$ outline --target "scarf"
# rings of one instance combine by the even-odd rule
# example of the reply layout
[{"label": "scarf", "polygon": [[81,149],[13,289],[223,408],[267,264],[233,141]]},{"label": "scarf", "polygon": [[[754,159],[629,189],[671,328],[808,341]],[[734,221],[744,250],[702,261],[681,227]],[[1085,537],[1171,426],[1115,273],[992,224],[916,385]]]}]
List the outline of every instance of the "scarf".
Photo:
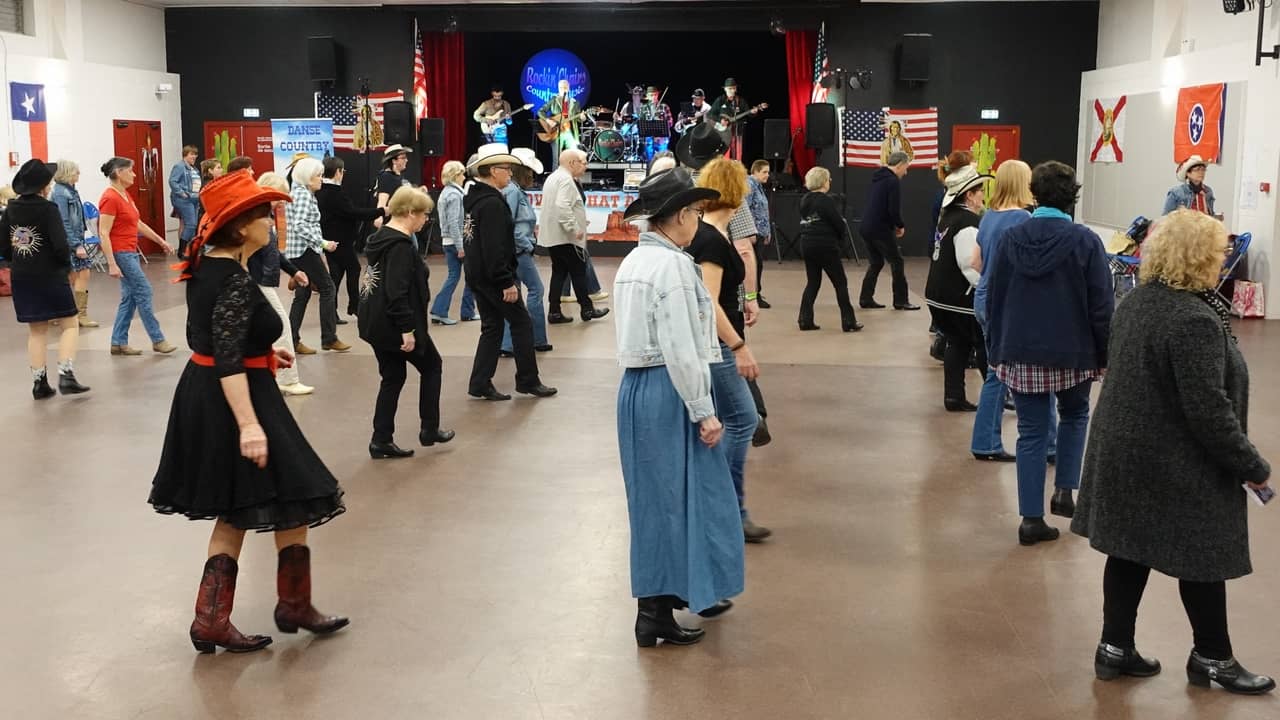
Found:
[{"label": "scarf", "polygon": [[1188,182],[1188,185],[1192,193],[1192,197],[1189,209],[1195,210],[1208,215],[1208,213],[1205,190],[1204,184],[1199,184]]}]

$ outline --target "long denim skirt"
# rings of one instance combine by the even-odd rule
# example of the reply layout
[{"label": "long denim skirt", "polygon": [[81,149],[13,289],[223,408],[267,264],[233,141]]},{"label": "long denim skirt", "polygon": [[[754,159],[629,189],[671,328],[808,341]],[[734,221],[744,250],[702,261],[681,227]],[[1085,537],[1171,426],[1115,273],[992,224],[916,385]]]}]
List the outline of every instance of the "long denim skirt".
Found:
[{"label": "long denim skirt", "polygon": [[690,421],[684,404],[675,389],[664,366],[626,369],[619,391],[617,409],[618,438],[630,520],[632,593],[635,598],[674,594],[686,600],[694,613],[741,593],[744,587],[744,551],[742,525],[736,495],[725,455],[719,448],[710,448],[701,442],[697,425]]}]

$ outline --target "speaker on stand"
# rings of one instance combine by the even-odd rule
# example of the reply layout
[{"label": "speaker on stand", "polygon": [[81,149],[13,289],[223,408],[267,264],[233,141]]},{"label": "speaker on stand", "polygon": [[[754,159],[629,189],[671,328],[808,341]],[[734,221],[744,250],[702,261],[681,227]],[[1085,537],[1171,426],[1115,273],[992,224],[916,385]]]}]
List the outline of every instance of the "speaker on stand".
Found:
[{"label": "speaker on stand", "polygon": [[336,82],[338,73],[337,47],[332,36],[307,37],[307,53],[310,79],[314,82],[331,84]]},{"label": "speaker on stand", "polygon": [[415,113],[413,104],[405,101],[388,101],[382,105],[384,122],[384,137],[387,145],[399,144],[411,149],[415,144],[416,126]]}]

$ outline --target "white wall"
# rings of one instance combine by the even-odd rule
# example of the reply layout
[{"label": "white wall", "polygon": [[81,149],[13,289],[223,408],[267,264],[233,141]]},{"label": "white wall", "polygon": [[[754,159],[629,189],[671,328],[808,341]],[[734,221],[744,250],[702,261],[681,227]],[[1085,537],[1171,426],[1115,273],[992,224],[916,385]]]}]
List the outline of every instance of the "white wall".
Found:
[{"label": "white wall", "polygon": [[[1223,157],[1221,166],[1211,168],[1208,184],[1232,183],[1236,189],[1234,207],[1218,207],[1232,231],[1251,231],[1254,238],[1250,263],[1250,278],[1265,283],[1272,295],[1267,317],[1280,319],[1280,261],[1273,260],[1280,249],[1276,198],[1280,191],[1280,105],[1280,62],[1266,58],[1260,67],[1255,66],[1257,11],[1233,16],[1225,14],[1218,0],[1101,0],[1097,70],[1082,75],[1078,164],[1086,163],[1090,106],[1095,98],[1160,91],[1164,102],[1175,105],[1178,88],[1220,82],[1245,82],[1242,139],[1236,157]],[[1268,48],[1280,41],[1280,6],[1268,14],[1263,45]],[[1257,208],[1244,209],[1242,186],[1246,181],[1255,189],[1261,181],[1272,184],[1271,194],[1257,194]],[[1126,162],[1150,162],[1170,165],[1170,185],[1175,184],[1170,154],[1155,158],[1126,157]],[[1144,25],[1132,23],[1146,17],[1149,6],[1151,19]],[[1082,204],[1080,216],[1087,218],[1090,210]],[[1142,128],[1128,126],[1127,133],[1142,132]]]},{"label": "white wall", "polygon": [[[79,188],[83,198],[95,202],[107,185],[97,168],[114,153],[113,119],[161,121],[164,170],[178,160],[181,147],[180,77],[167,73],[163,11],[117,0],[28,0],[34,3],[35,20],[31,35],[0,34],[4,62],[0,74],[0,183],[7,183],[16,169],[8,167],[7,156],[12,148],[7,86],[9,82],[41,83],[45,86],[50,158],[75,160],[83,169]],[[158,83],[172,83],[173,91],[161,97],[154,92]],[[169,231],[176,234],[176,220],[170,220]]]}]

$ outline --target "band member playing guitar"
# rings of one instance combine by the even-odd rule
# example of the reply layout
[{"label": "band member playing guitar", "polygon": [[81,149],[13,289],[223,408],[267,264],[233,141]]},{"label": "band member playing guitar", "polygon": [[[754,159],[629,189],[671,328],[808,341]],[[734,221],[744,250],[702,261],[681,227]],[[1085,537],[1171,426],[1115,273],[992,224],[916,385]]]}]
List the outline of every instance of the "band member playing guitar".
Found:
[{"label": "band member playing guitar", "polygon": [[711,108],[705,99],[705,92],[701,89],[696,89],[693,93],[690,105],[683,109],[674,127],[676,133],[683,134],[702,121]]},{"label": "band member playing guitar", "polygon": [[724,126],[730,133],[730,157],[734,159],[741,159],[742,139],[739,123],[749,116],[757,113],[766,106],[750,107],[746,100],[739,95],[736,80],[732,78],[727,78],[724,83],[724,93],[713,102],[710,111],[711,116]]},{"label": "band member playing guitar", "polygon": [[473,120],[481,125],[481,128],[487,142],[506,142],[505,138],[501,141],[494,139],[495,131],[499,125],[505,127],[504,120],[510,117],[512,108],[509,102],[503,99],[504,91],[500,86],[494,85],[491,89],[491,97],[480,104],[473,113]]},{"label": "band member playing guitar", "polygon": [[580,129],[581,120],[586,116],[577,100],[573,98],[570,92],[570,82],[566,79],[561,79],[558,84],[558,92],[538,110],[537,115],[545,132],[538,137],[552,144],[552,168],[558,167],[559,155],[562,150],[579,147]]}]

